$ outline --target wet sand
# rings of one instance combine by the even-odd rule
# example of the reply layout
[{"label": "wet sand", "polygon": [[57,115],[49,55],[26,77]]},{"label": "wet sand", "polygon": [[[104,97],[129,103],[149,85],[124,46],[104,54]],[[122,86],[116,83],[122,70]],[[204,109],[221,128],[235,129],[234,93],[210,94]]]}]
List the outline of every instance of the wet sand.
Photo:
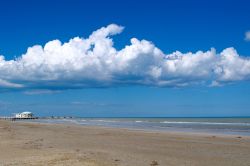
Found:
[{"label": "wet sand", "polygon": [[13,166],[18,165],[44,165],[73,166],[77,165],[82,166],[175,166],[250,166],[250,137],[242,136],[229,136],[205,134],[183,133],[177,133],[171,132],[167,133],[139,131],[123,129],[117,129],[97,127],[91,127],[63,124],[46,124],[0,121],[0,165],[9,165]]}]

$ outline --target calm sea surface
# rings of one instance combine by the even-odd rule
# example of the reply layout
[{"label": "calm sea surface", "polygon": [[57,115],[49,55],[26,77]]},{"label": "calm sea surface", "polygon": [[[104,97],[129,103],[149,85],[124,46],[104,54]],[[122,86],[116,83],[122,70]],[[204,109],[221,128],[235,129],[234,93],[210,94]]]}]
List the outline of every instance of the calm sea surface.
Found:
[{"label": "calm sea surface", "polygon": [[119,128],[138,129],[146,130],[163,131],[170,131],[191,132],[214,133],[225,134],[246,135],[250,136],[250,118],[73,118],[71,119],[43,119],[35,120],[35,122],[50,123],[68,123],[89,126],[99,126]]}]

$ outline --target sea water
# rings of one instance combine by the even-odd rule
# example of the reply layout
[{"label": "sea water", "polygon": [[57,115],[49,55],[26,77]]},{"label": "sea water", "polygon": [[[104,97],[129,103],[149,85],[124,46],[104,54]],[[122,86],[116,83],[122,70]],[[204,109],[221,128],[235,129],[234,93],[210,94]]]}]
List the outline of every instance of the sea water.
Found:
[{"label": "sea water", "polygon": [[69,118],[63,119],[43,119],[35,120],[36,122],[49,123],[66,123],[82,125],[87,126],[98,126],[118,128],[137,129],[141,130],[162,131],[190,132],[209,133],[227,134],[240,135],[246,135],[250,136],[250,118]]}]

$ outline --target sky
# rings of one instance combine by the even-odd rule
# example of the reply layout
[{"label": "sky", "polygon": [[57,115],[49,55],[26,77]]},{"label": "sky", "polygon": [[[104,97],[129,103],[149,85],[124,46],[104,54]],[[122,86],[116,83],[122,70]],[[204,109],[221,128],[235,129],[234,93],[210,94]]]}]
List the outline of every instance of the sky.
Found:
[{"label": "sky", "polygon": [[9,115],[15,112],[30,111],[39,116],[70,116],[93,117],[187,117],[250,116],[250,13],[248,8],[250,2],[243,0],[200,1],[196,0],[178,0],[174,1],[152,0],[139,1],[121,0],[117,1],[113,0],[88,0],[84,1],[76,0],[21,0],[11,0],[0,2],[0,95],[0,115]]}]

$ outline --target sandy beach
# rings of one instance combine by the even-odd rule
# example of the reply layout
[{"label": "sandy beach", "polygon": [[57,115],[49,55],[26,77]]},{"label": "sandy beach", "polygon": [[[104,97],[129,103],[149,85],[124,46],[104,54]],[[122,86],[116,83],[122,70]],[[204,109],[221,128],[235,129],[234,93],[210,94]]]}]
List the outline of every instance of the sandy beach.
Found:
[{"label": "sandy beach", "polygon": [[99,166],[154,166],[158,165],[163,166],[217,166],[250,166],[250,138],[245,136],[229,136],[205,134],[177,133],[150,132],[122,129],[95,127],[91,127],[63,124],[44,124],[4,121],[0,121],[0,165],[42,165]]}]

